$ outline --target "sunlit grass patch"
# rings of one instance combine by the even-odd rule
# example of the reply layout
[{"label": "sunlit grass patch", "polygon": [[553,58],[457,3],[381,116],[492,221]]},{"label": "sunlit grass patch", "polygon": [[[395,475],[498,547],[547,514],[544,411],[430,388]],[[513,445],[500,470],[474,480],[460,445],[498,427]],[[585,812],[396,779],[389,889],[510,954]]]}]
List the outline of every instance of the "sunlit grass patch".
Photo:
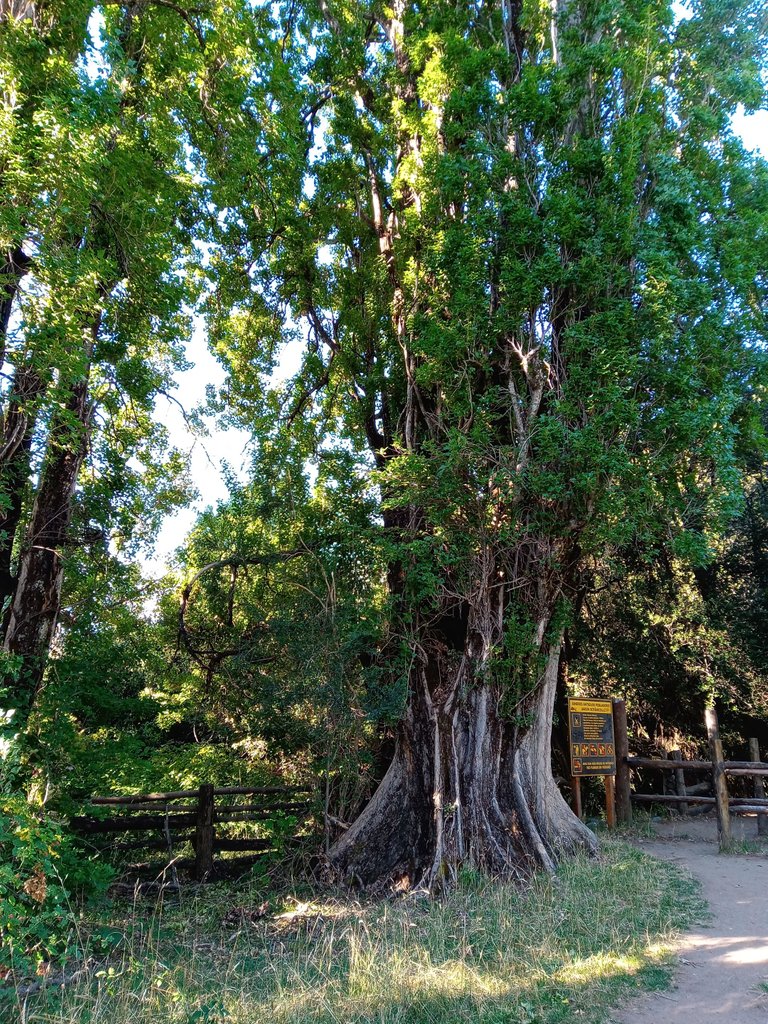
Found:
[{"label": "sunlit grass patch", "polygon": [[409,895],[390,902],[363,903],[347,897],[276,901],[269,916],[232,915],[231,907],[258,907],[265,894],[254,886],[212,886],[177,906],[167,906],[146,924],[138,905],[122,922],[127,936],[121,951],[97,977],[35,998],[27,1004],[25,1024],[360,1024],[452,1024],[465,1018],[484,1024],[551,1024],[573,1020],[599,1022],[627,991],[665,985],[669,969],[669,948],[676,929],[690,923],[703,909],[694,882],[673,866],[656,862],[624,843],[607,839],[597,860],[580,857],[564,863],[555,879],[540,875],[524,890],[466,873],[453,893],[434,902]]}]

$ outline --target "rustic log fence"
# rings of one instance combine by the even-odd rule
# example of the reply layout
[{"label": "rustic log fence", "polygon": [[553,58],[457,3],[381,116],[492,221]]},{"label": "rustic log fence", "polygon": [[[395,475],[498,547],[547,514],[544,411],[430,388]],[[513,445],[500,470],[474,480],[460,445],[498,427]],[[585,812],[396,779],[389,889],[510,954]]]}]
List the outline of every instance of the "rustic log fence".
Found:
[{"label": "rustic log fence", "polygon": [[[754,738],[749,739],[751,761],[725,760],[715,708],[706,709],[706,721],[709,744],[710,760],[683,760],[680,750],[672,751],[667,759],[629,756],[625,705],[621,699],[613,701],[617,771],[615,783],[616,799],[616,816],[619,822],[632,822],[632,803],[663,804],[675,805],[680,814],[688,814],[690,805],[698,805],[708,809],[714,808],[717,813],[720,849],[726,850],[732,846],[731,814],[757,814],[759,835],[768,835],[768,801],[765,797],[763,779],[768,773],[768,762],[761,761],[758,741]],[[675,780],[675,793],[638,793],[631,790],[631,772],[634,768],[671,772]],[[753,797],[736,797],[728,794],[728,776],[754,778]],[[702,795],[685,785],[685,772],[711,775],[713,795]]]},{"label": "rustic log fence", "polygon": [[[195,790],[134,795],[94,796],[89,801],[91,807],[115,811],[115,815],[103,817],[88,814],[71,818],[71,825],[80,834],[92,837],[128,833],[161,833],[163,838],[146,836],[123,845],[123,849],[166,849],[175,865],[192,867],[195,879],[202,881],[213,875],[215,854],[226,851],[250,851],[254,854],[262,854],[274,848],[275,839],[261,836],[229,837],[218,833],[217,826],[221,824],[265,822],[283,814],[306,816],[312,808],[313,788],[296,786],[238,787],[215,788],[211,783],[203,783]],[[174,848],[188,842],[192,844],[195,856],[191,861],[174,857]],[[249,802],[236,802],[238,797],[251,798]]]}]

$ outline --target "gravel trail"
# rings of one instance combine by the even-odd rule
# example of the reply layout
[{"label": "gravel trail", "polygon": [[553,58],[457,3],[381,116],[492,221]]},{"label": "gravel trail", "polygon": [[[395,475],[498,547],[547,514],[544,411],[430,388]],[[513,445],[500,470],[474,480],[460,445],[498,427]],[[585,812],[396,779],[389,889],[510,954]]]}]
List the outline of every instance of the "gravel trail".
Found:
[{"label": "gravel trail", "polygon": [[[685,868],[700,881],[712,918],[681,937],[677,947],[679,962],[673,989],[666,993],[649,993],[628,1003],[613,1014],[613,1024],[705,1024],[716,1021],[731,1024],[768,1024],[768,858],[760,855],[721,856],[718,851],[715,821],[681,820],[658,824],[656,839],[638,841],[638,845],[647,853]],[[756,832],[755,818],[734,822],[736,833],[752,839]]]}]

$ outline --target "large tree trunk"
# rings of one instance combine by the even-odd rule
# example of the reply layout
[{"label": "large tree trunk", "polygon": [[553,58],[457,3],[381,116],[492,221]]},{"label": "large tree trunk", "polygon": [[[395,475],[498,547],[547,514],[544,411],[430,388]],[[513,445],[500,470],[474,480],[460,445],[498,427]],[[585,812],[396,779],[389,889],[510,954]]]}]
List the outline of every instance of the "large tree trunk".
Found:
[{"label": "large tree trunk", "polygon": [[[40,399],[46,391],[46,382],[31,365],[17,369],[9,395],[0,430],[0,489],[3,499],[0,509],[0,609],[5,607],[15,588],[15,579],[12,569],[13,551],[17,532],[21,522],[26,490],[29,482],[32,444]],[[3,617],[6,622],[11,609],[9,604]]]},{"label": "large tree trunk", "polygon": [[16,537],[21,525],[26,493],[29,482],[31,467],[31,452],[35,421],[31,421],[20,446],[8,466],[4,468],[2,478],[2,490],[6,501],[0,512],[0,609],[7,608],[6,614],[0,616],[5,626],[10,615],[12,599],[15,588],[16,578],[13,569],[13,555]]},{"label": "large tree trunk", "polygon": [[87,445],[91,409],[88,398],[88,378],[76,382],[71,388],[68,401],[61,415],[55,417],[50,429],[46,456],[27,534],[21,555],[17,581],[3,646],[8,652],[22,656],[24,660],[21,678],[21,703],[28,706],[40,684],[58,616],[64,564],[62,553],[67,541],[72,511],[72,500]]},{"label": "large tree trunk", "polygon": [[551,729],[560,646],[559,641],[544,652],[545,667],[534,689],[519,702],[512,715],[501,713],[503,694],[497,686],[479,680],[477,651],[467,650],[461,655],[425,650],[411,673],[410,699],[399,733],[395,756],[384,779],[364,811],[330,851],[330,861],[346,881],[365,886],[382,883],[431,888],[452,877],[462,862],[493,874],[522,878],[538,868],[552,870],[559,857],[580,847],[592,851],[597,847],[593,834],[573,815],[555,784],[551,768]]}]

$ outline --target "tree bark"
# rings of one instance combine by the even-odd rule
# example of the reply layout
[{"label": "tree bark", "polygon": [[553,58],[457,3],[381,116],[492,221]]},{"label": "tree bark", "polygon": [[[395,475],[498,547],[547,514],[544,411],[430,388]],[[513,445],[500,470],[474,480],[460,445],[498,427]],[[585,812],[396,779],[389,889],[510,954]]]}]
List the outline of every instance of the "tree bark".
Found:
[{"label": "tree bark", "polygon": [[14,302],[21,280],[30,267],[31,259],[23,251],[21,247],[17,247],[5,253],[0,264],[0,366],[5,361],[6,343],[7,332]]},{"label": "tree bark", "polygon": [[34,424],[39,402],[46,389],[46,382],[37,370],[31,364],[19,367],[16,371],[0,426],[0,473],[3,473],[14,460],[17,453],[24,444]]},{"label": "tree bark", "polygon": [[[0,513],[0,608],[4,608],[13,596],[16,578],[13,569],[13,553],[17,534],[21,523],[25,496],[30,476],[31,450],[34,431],[34,421],[32,421],[15,456],[3,473],[2,488],[6,498],[6,503]],[[10,614],[10,604],[8,604],[8,614]],[[7,615],[2,618],[7,621]]]},{"label": "tree bark", "polygon": [[594,852],[597,843],[591,832],[575,817],[556,786],[551,769],[551,730],[560,646],[559,640],[545,652],[545,667],[533,691],[518,704],[512,717],[502,711],[503,693],[498,686],[483,681],[477,670],[477,637],[470,628],[466,648],[461,655],[434,647],[423,651],[411,673],[409,703],[399,730],[395,756],[377,791],[360,816],[328,852],[331,864],[346,882],[366,887],[372,885],[421,886],[431,889],[455,877],[458,867],[465,863],[490,874],[523,878],[536,869],[553,870],[558,858],[580,847]]},{"label": "tree bark", "polygon": [[72,513],[72,501],[80,469],[87,449],[91,412],[88,396],[88,376],[72,384],[65,408],[53,421],[50,428],[46,455],[24,547],[20,559],[19,571],[3,646],[9,653],[21,655],[24,660],[21,678],[21,703],[30,703],[40,685],[59,610],[64,563],[63,555]]},{"label": "tree bark", "polygon": [[12,16],[17,21],[28,20],[34,20],[36,13],[36,3],[32,0],[0,0],[0,24]]},{"label": "tree bark", "polygon": [[14,595],[15,577],[12,569],[13,553],[16,538],[22,518],[26,490],[29,482],[31,451],[40,399],[45,392],[47,383],[36,370],[30,365],[17,369],[8,398],[0,432],[0,489],[4,499],[0,509],[0,608],[7,608],[3,618],[6,625],[10,609],[9,599]]}]

